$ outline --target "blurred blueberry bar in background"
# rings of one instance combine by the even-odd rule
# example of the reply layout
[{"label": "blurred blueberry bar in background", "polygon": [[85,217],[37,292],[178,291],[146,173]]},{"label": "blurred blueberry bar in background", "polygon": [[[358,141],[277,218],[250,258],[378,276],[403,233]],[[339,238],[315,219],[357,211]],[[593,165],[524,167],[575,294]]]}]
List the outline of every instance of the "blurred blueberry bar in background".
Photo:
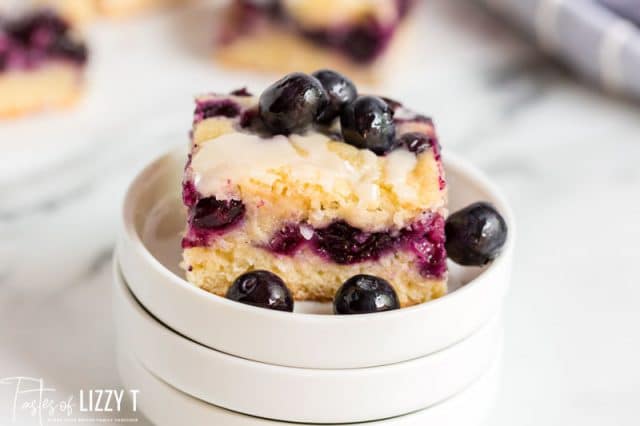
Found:
[{"label": "blurred blueberry bar in background", "polygon": [[598,0],[603,4],[623,17],[631,20],[640,25],[640,0]]},{"label": "blurred blueberry bar in background", "polygon": [[611,90],[640,98],[640,0],[483,0],[487,6],[503,14],[533,36],[543,49],[553,54],[583,75]]},{"label": "blurred blueberry bar in background", "polygon": [[220,63],[235,68],[241,68],[279,73],[297,71],[311,72],[320,68],[331,68],[342,72],[361,82],[374,83],[384,78],[388,68],[398,61],[398,56],[404,49],[404,41],[410,38],[410,17],[415,0],[231,0],[218,26],[219,30],[216,57]]},{"label": "blurred blueberry bar in background", "polygon": [[29,13],[9,18],[0,17],[0,118],[15,117],[23,114],[45,109],[66,107],[75,103],[82,94],[83,88],[85,66],[88,58],[87,48],[73,28],[64,18],[48,10],[35,10]]}]

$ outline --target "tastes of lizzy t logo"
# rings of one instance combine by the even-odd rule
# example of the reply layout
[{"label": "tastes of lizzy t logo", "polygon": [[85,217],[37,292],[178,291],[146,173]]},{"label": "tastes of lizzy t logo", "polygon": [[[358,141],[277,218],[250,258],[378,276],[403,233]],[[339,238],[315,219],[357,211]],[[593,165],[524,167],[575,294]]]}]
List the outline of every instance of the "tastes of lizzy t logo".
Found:
[{"label": "tastes of lizzy t logo", "polygon": [[51,423],[87,423],[91,422],[112,423],[133,423],[139,421],[135,415],[137,411],[137,401],[139,390],[109,389],[80,389],[78,393],[62,397],[58,395],[55,388],[46,386],[42,378],[17,376],[0,378],[0,384],[9,389],[11,396],[7,409],[8,418],[12,423],[45,425]]}]

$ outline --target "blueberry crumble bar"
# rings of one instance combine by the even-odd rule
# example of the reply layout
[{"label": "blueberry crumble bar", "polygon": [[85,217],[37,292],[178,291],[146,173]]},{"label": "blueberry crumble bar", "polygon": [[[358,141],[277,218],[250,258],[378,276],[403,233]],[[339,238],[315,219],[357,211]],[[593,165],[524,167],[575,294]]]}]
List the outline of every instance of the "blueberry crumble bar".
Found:
[{"label": "blueberry crumble bar", "polygon": [[41,109],[66,106],[77,100],[82,90],[84,70],[87,59],[87,48],[76,36],[66,21],[50,11],[37,11],[20,17],[9,19],[0,19],[0,117],[14,116]]},{"label": "blueberry crumble bar", "polygon": [[328,66],[352,76],[355,80],[369,82],[378,81],[382,71],[391,60],[390,54],[400,50],[399,45],[409,27],[408,18],[414,0],[251,0],[235,0],[230,4],[225,16],[221,21],[217,42],[216,56],[219,61],[229,66],[254,69],[262,71],[287,72],[296,70],[309,71]]},{"label": "blueberry crumble bar", "polygon": [[249,298],[247,290],[264,280],[267,289],[277,289],[283,307],[289,307],[287,296],[276,279],[259,271],[267,271],[283,281],[295,300],[331,301],[344,283],[348,291],[370,291],[374,286],[387,295],[391,286],[397,296],[387,298],[386,306],[409,306],[440,297],[448,291],[445,242],[445,218],[447,214],[447,191],[438,142],[432,120],[390,99],[359,95],[351,80],[334,71],[324,70],[310,75],[299,73],[290,74],[269,87],[257,98],[244,89],[227,94],[206,94],[197,98],[192,130],[190,152],[183,179],[183,200],[188,212],[187,227],[183,239],[183,267],[190,282],[214,294]]}]

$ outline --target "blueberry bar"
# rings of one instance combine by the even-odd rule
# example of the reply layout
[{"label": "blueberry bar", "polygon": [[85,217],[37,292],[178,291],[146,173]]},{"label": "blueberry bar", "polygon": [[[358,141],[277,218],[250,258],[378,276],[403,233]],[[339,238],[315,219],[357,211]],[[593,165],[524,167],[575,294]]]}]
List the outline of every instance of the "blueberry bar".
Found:
[{"label": "blueberry bar", "polygon": [[372,96],[360,96],[350,80],[334,71],[324,70],[311,75],[292,73],[274,84],[257,97],[242,89],[227,94],[208,94],[197,97],[191,137],[190,152],[183,179],[183,200],[188,212],[188,223],[183,239],[183,267],[190,282],[210,292],[224,296],[235,279],[248,271],[267,270],[282,278],[296,300],[330,301],[344,281],[359,274],[375,275],[391,282],[401,306],[409,306],[439,297],[446,293],[446,259],[444,226],[447,209],[447,192],[438,143],[432,120],[405,107],[395,100]]},{"label": "blueberry bar", "polygon": [[87,58],[87,48],[73,33],[71,27],[64,19],[49,11],[37,11],[17,18],[0,20],[0,117],[14,116],[41,109],[67,106],[75,102],[82,92],[84,71]]},{"label": "blueberry bar", "polygon": [[372,83],[379,79],[383,69],[392,62],[391,53],[402,50],[399,45],[407,30],[409,13],[414,0],[329,0],[325,1],[307,0],[235,0],[230,5],[225,17],[221,20],[216,52],[217,59],[226,65],[263,71],[288,72],[296,70],[309,71],[327,66],[346,73],[356,80]]}]

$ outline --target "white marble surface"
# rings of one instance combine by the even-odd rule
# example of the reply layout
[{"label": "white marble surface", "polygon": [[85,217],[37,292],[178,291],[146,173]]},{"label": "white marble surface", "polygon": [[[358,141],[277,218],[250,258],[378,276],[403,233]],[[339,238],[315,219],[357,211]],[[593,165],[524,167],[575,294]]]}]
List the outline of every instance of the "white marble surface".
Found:
[{"label": "white marble surface", "polygon": [[[624,101],[610,98],[578,82],[511,32],[508,26],[469,2],[434,0],[423,10],[422,41],[400,73],[383,91],[435,116],[445,150],[454,150],[472,160],[499,183],[512,201],[520,230],[512,289],[507,302],[505,368],[501,396],[490,425],[638,425],[637,403],[640,398],[640,370],[636,365],[640,350],[640,290],[634,272],[640,259],[640,107]],[[257,91],[271,78],[216,70],[203,54],[204,31],[191,31],[206,15],[193,10],[172,15],[149,17],[140,25],[129,23],[103,23],[90,31],[94,47],[90,90],[81,110],[0,124],[0,354],[0,377],[23,376],[39,377],[63,394],[77,393],[79,389],[120,387],[115,365],[110,292],[110,264],[122,193],[136,169],[166,147],[185,142],[190,120],[192,94],[205,90],[223,90],[246,83]],[[0,384],[0,424],[11,424],[12,387]],[[16,424],[38,424],[36,419],[19,418]]]}]

